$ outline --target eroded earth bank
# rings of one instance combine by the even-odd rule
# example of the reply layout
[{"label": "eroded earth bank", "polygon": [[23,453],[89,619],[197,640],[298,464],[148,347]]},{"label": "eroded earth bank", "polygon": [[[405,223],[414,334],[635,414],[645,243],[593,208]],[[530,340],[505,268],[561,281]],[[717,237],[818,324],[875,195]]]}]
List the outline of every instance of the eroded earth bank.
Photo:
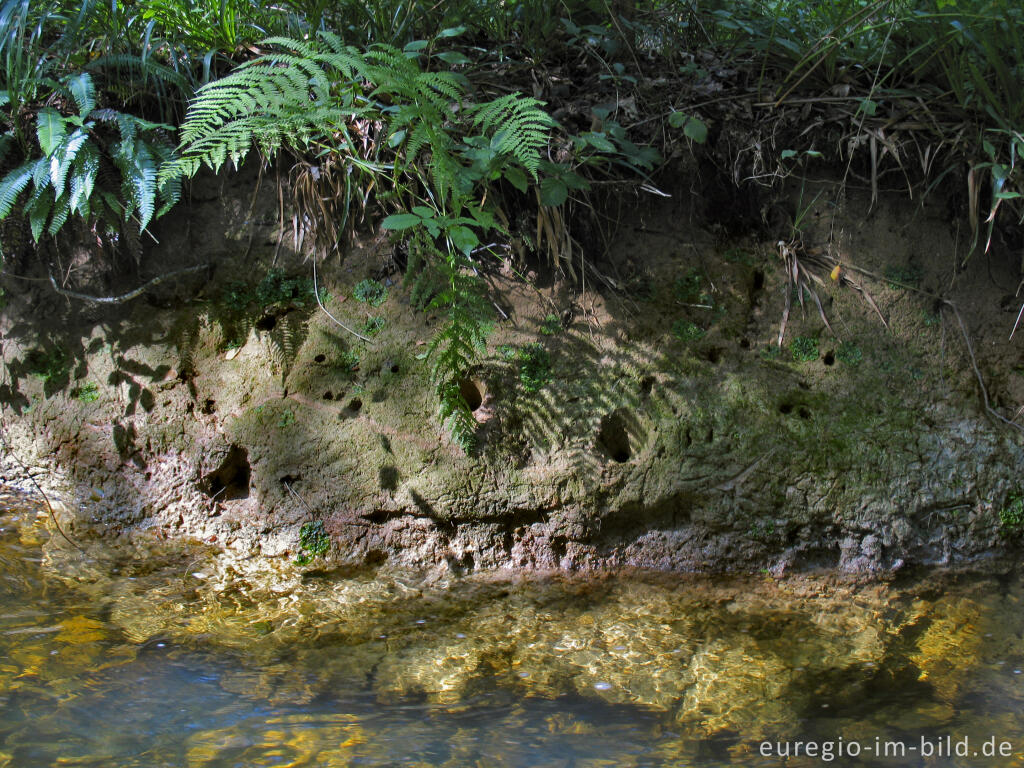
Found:
[{"label": "eroded earth bank", "polygon": [[[102,304],[55,292],[45,274],[9,283],[3,312],[5,481],[29,489],[29,475],[51,495],[62,530],[78,547],[203,545],[219,567],[252,577],[388,567],[443,573],[637,568],[684,571],[830,569],[859,573],[888,572],[916,564],[953,565],[1012,554],[1020,525],[1021,433],[985,411],[984,401],[1011,420],[1024,397],[1018,342],[1008,340],[1016,310],[1016,257],[1000,244],[965,260],[968,244],[941,205],[885,200],[871,208],[869,194],[823,182],[792,190],[792,199],[760,212],[763,225],[737,234],[728,207],[701,194],[695,178],[681,174],[663,185],[670,199],[643,193],[603,219],[606,238],[579,235],[585,259],[557,265],[529,250],[534,221],[519,223],[520,252],[480,263],[492,290],[495,324],[486,350],[461,389],[479,424],[476,450],[463,453],[440,425],[426,352],[438,317],[415,306],[401,245],[369,233],[316,267],[324,310],[313,294],[311,265],[282,230],[274,185],[238,174],[196,183],[191,204],[161,221],[140,259],[113,279],[83,252],[59,255],[76,293],[116,297],[161,274],[201,265],[210,266],[165,280],[127,302]],[[778,241],[792,242],[800,223],[799,259],[821,279],[813,295],[791,291]],[[788,292],[791,302],[784,343],[776,346]],[[49,546],[75,552],[60,535]]]}]

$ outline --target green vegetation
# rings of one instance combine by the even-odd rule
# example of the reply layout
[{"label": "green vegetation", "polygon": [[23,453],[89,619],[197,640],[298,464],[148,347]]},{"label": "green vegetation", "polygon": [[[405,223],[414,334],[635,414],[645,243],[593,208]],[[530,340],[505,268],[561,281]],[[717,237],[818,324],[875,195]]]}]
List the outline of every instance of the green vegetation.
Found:
[{"label": "green vegetation", "polygon": [[698,340],[705,335],[705,330],[696,324],[686,320],[677,320],[672,327],[672,333],[675,338],[685,342],[690,342]]},{"label": "green vegetation", "polygon": [[798,337],[793,340],[790,347],[793,360],[799,362],[807,362],[817,360],[819,356],[818,342],[817,339],[806,337]]},{"label": "green vegetation", "polygon": [[542,335],[552,336],[558,334],[562,329],[562,325],[558,316],[554,314],[547,314],[543,320],[540,327],[540,331]]},{"label": "green vegetation", "polygon": [[841,342],[836,353],[836,358],[845,364],[853,366],[859,365],[863,358],[862,350],[858,346],[851,342]]},{"label": "green vegetation", "polygon": [[1009,495],[1003,507],[999,513],[1000,524],[1002,534],[1006,536],[1017,536],[1024,533],[1024,495],[1019,492],[1014,492]]},{"label": "green vegetation", "polygon": [[384,327],[386,323],[385,318],[377,316],[372,316],[367,319],[361,328],[361,332],[368,337],[376,336]]},{"label": "green vegetation", "polygon": [[519,380],[527,394],[540,391],[552,379],[552,370],[550,356],[547,350],[540,344],[535,342],[526,345],[516,353],[516,358],[519,362]]},{"label": "green vegetation", "polygon": [[87,404],[95,402],[99,399],[99,386],[94,382],[87,382],[73,390],[72,394],[80,403]]},{"label": "green vegetation", "polygon": [[366,303],[373,307],[379,307],[386,301],[387,295],[387,290],[380,282],[370,279],[366,279],[356,284],[353,290],[353,295],[358,301]]},{"label": "green vegetation", "polygon": [[[963,213],[976,244],[990,241],[995,227],[1019,227],[1024,209],[1024,184],[1019,157],[1024,151],[1024,7],[1013,0],[839,0],[835,2],[725,0],[676,6],[658,1],[612,4],[598,0],[414,3],[379,0],[362,3],[143,0],[133,3],[0,0],[0,255],[35,251],[49,270],[54,244],[95,242],[99,254],[142,253],[142,234],[181,199],[186,184],[200,171],[262,159],[283,165],[296,225],[295,249],[334,252],[365,210],[408,249],[415,304],[445,316],[428,351],[441,419],[462,446],[471,446],[475,424],[456,386],[482,351],[492,319],[485,268],[521,230],[533,230],[528,246],[572,280],[587,269],[571,230],[581,210],[596,210],[597,190],[653,183],[664,158],[688,151],[735,177],[775,186],[812,164],[833,163],[872,180],[896,171],[922,195],[944,187],[969,190]],[[271,272],[254,288],[230,287],[224,302],[233,313],[282,302],[311,307],[311,285]],[[679,303],[715,307],[709,283],[693,268],[673,287]],[[807,268],[792,251],[786,262],[800,301],[813,300]],[[382,307],[388,291],[376,281],[362,281],[355,297]],[[789,227],[796,240],[812,206],[801,203]],[[920,274],[889,270],[891,284],[919,285]],[[812,124],[827,124],[845,139],[822,143]],[[752,116],[742,141],[735,141],[737,108]],[[725,260],[748,264],[753,257],[733,248]],[[586,90],[585,110],[572,100],[576,89]],[[677,336],[691,338],[695,329],[679,325]],[[838,204],[817,196],[814,208]],[[542,334],[558,332],[546,319]]]},{"label": "green vegetation", "polygon": [[304,566],[309,564],[315,557],[325,554],[330,546],[330,540],[322,521],[305,522],[300,529],[300,536],[299,541],[300,551],[294,561],[295,565]]},{"label": "green vegetation", "polygon": [[47,384],[61,380],[68,374],[69,364],[68,357],[64,350],[58,347],[54,347],[47,351],[37,349],[30,352],[26,359],[29,373],[41,379]]}]

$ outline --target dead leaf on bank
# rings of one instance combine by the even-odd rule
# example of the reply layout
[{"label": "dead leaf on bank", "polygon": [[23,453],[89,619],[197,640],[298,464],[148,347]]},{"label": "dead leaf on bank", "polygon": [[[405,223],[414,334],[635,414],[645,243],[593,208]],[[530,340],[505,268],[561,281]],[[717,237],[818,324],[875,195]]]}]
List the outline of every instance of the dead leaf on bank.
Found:
[{"label": "dead leaf on bank", "polygon": [[235,359],[241,351],[242,347],[235,347],[228,350],[225,355],[225,360],[229,361]]}]

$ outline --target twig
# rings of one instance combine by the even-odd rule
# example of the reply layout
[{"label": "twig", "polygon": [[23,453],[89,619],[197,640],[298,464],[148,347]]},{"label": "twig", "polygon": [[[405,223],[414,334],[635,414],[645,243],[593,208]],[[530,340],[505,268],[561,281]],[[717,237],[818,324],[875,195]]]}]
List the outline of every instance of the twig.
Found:
[{"label": "twig", "polygon": [[966,345],[970,361],[978,382],[982,397],[983,404],[986,412],[1006,424],[1024,432],[1024,427],[1004,417],[991,407],[988,395],[981,372],[978,367],[972,345],[964,322],[957,308],[952,302],[945,300],[944,304],[952,309],[957,319]]},{"label": "twig", "polygon": [[288,482],[283,482],[286,488],[299,502],[306,510],[310,515],[314,515],[314,511],[312,509],[305,501],[291,486]]},{"label": "twig", "polygon": [[50,282],[53,288],[58,294],[77,299],[94,303],[115,304],[126,302],[139,296],[149,288],[154,286],[169,278],[198,271],[209,268],[208,263],[183,269],[160,276],[149,281],[138,288],[123,295],[111,297],[96,297],[72,291],[59,287],[52,273],[48,273]]},{"label": "twig", "polygon": [[32,475],[27,465],[12,450],[6,436],[6,425],[0,418],[0,439],[3,443],[4,451],[18,464],[25,475],[42,498],[47,508],[49,516],[55,528],[63,539],[80,551],[84,552],[83,548],[67,536],[59,523],[54,510],[47,495]]},{"label": "twig", "polygon": [[344,330],[364,341],[368,343],[372,343],[370,339],[347,326],[332,315],[324,306],[321,300],[317,284],[317,277],[315,261],[313,261],[313,279],[314,295],[321,310],[333,321]]}]

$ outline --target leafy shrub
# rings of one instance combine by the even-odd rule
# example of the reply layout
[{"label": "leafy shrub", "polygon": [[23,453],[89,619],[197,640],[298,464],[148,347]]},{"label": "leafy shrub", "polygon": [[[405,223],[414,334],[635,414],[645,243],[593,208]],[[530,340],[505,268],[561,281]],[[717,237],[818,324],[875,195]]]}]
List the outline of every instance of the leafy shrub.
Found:
[{"label": "leafy shrub", "polygon": [[374,307],[379,307],[386,301],[387,295],[387,289],[380,282],[370,279],[366,279],[356,284],[353,290],[353,295],[358,301],[366,303]]},{"label": "leafy shrub", "polygon": [[794,361],[801,362],[805,362],[817,360],[819,356],[818,343],[817,339],[806,337],[796,337],[791,344],[791,353]]}]

